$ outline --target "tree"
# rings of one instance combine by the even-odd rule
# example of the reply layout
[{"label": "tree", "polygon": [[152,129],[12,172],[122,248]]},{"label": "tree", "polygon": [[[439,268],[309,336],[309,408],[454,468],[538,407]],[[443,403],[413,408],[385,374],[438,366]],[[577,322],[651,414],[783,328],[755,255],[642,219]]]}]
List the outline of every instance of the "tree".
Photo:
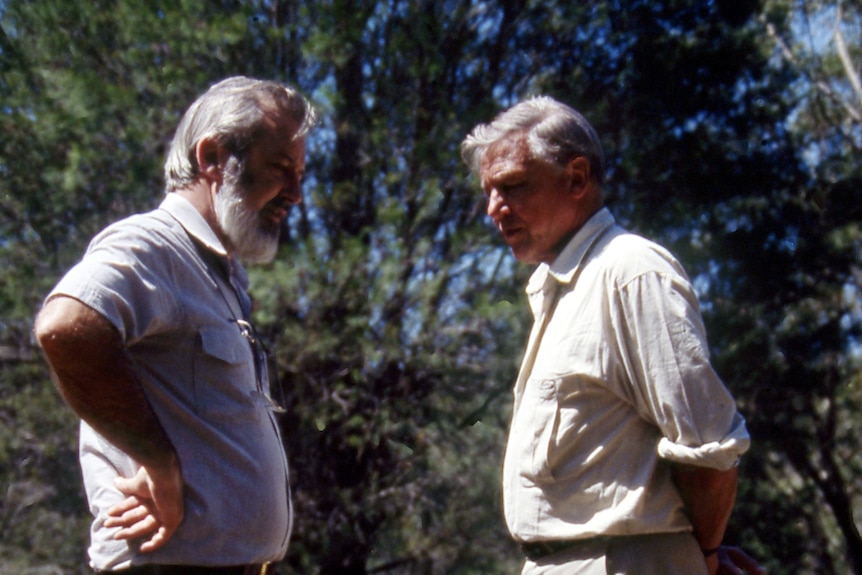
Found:
[{"label": "tree", "polygon": [[242,68],[225,57],[226,53],[243,61],[255,37],[246,25],[246,11],[213,11],[201,3],[117,2],[39,2],[4,2],[0,10],[0,231],[0,341],[5,356],[0,364],[0,416],[5,424],[0,439],[0,475],[3,487],[0,562],[2,571],[84,572],[88,520],[76,457],[76,425],[71,413],[62,406],[30,337],[31,320],[41,301],[60,274],[78,259],[91,235],[112,219],[155,206],[162,195],[161,166],[166,144],[181,112],[209,80]]},{"label": "tree", "polygon": [[862,145],[862,118],[859,113],[862,96],[858,78],[860,15],[858,4],[837,2],[770,2],[761,20],[774,41],[777,56],[785,66],[799,74],[792,93],[789,136],[807,176],[787,190],[793,202],[792,225],[787,255],[793,255],[793,280],[774,293],[775,303],[783,307],[770,310],[774,331],[766,341],[774,359],[774,381],[789,384],[790,393],[785,393],[772,404],[783,412],[780,427],[763,430],[777,448],[769,469],[771,477],[793,477],[779,482],[783,492],[801,498],[807,522],[807,539],[814,543],[809,549],[809,561],[817,572],[862,572],[862,544],[855,516],[859,511],[859,441],[849,429],[857,425],[859,357],[856,348],[859,331],[859,201],[860,165],[856,158]]},{"label": "tree", "polygon": [[[477,466],[469,454],[498,452],[504,419],[489,410],[509,379],[495,374],[511,372],[521,339],[508,336],[524,328],[496,310],[512,307],[497,301],[494,266],[502,253],[479,222],[475,192],[466,184],[456,150],[464,126],[437,124],[435,106],[453,96],[460,71],[410,37],[411,31],[441,46],[451,39],[462,45],[473,38],[475,13],[461,8],[450,30],[422,19],[413,31],[401,27],[417,16],[434,13],[434,6],[408,7],[334,3],[314,9],[287,2],[180,4],[168,7],[156,2],[74,4],[43,2],[11,4],[4,16],[9,98],[2,117],[19,143],[4,149],[2,168],[16,179],[4,180],[10,267],[29,257],[39,269],[22,275],[28,289],[10,289],[8,294],[24,299],[15,313],[11,303],[3,311],[21,323],[24,334],[39,299],[81,252],[90,235],[109,220],[156,204],[160,160],[179,113],[207,83],[231,72],[290,79],[322,102],[331,122],[315,142],[320,152],[309,161],[310,201],[295,217],[284,250],[290,259],[257,277],[258,320],[273,335],[286,369],[294,416],[285,422],[294,468],[300,524],[290,560],[301,572],[362,572],[402,564],[418,569],[485,571],[515,547],[494,536],[481,554],[474,553],[470,536],[444,537],[447,530],[477,529],[498,531],[494,459]],[[427,66],[365,42],[392,38]],[[363,88],[365,69],[375,58],[387,64],[371,89]],[[63,184],[50,205],[40,201],[38,190],[48,182]],[[35,230],[12,246],[17,221]],[[308,65],[296,48],[300,40],[318,55]],[[504,331],[495,346],[507,360],[498,360],[484,339]],[[75,554],[55,560],[68,570],[83,561]],[[412,83],[415,98],[399,95],[397,81]],[[432,134],[450,144],[434,159]],[[387,133],[399,137],[402,153],[393,157]],[[45,148],[19,144],[41,134]],[[485,308],[488,318],[475,317],[469,305]],[[390,106],[404,114],[381,122]],[[78,488],[69,506],[83,509]],[[23,540],[33,539],[29,531],[14,525]],[[59,504],[55,497],[42,500],[45,508]],[[27,170],[28,159],[45,169]],[[61,35],[42,34],[40,30],[61,30]],[[11,453],[10,470],[21,456]],[[378,99],[374,105],[356,95]]]},{"label": "tree", "polygon": [[[599,8],[593,35],[605,39],[596,56],[578,53],[578,59],[602,63],[592,69],[613,68],[621,80],[611,90],[603,72],[593,76],[578,69],[550,85],[560,91],[577,82],[588,95],[596,85],[602,98],[600,129],[615,145],[617,162],[612,165],[611,184],[616,211],[645,233],[662,239],[682,257],[698,286],[705,310],[716,365],[740,401],[755,442],[743,465],[744,481],[736,518],[732,532],[768,561],[770,572],[792,572],[801,568],[820,573],[860,572],[859,537],[852,511],[858,507],[858,441],[849,431],[856,419],[858,360],[854,348],[859,328],[856,294],[858,260],[857,163],[851,159],[859,131],[845,124],[819,124],[831,137],[818,143],[819,157],[814,171],[804,160],[815,143],[791,121],[798,110],[798,74],[773,56],[773,44],[762,42],[764,21],[776,17],[768,11],[758,20],[758,3],[628,2],[622,10],[611,2]],[[774,22],[773,32],[787,29]]]},{"label": "tree", "polygon": [[[740,497],[729,537],[755,552],[774,573],[861,573],[853,512],[858,508],[858,372],[859,128],[852,115],[858,7],[846,1],[833,11],[821,3],[696,0],[573,2],[521,0],[340,0],[312,3],[284,0],[0,2],[0,266],[16,272],[0,274],[0,418],[0,469],[5,495],[0,508],[0,570],[82,573],[86,515],[75,461],[74,420],[59,402],[29,337],[31,318],[50,285],[78,258],[91,234],[111,220],[158,203],[165,146],[183,109],[209,84],[232,73],[273,78],[294,83],[317,103],[325,123],[310,139],[305,201],[291,215],[277,263],[251,269],[256,324],[277,351],[289,411],[282,421],[292,468],[298,526],[281,573],[490,574],[516,571],[520,556],[499,519],[499,469],[507,422],[509,393],[530,320],[521,289],[530,270],[514,263],[485,219],[481,196],[458,156],[458,144],[472,126],[530,93],[549,93],[585,112],[598,129],[607,152],[609,204],[621,222],[670,246],[688,268],[702,298],[716,366],[739,400],[755,439],[743,464]],[[822,9],[831,22],[844,22],[834,56],[804,57],[796,41]]]},{"label": "tree", "polygon": [[483,572],[511,555],[514,546],[501,537],[479,549],[470,534],[485,531],[502,534],[497,515],[495,465],[476,466],[487,474],[477,487],[469,454],[498,452],[503,425],[499,415],[486,412],[509,382],[520,342],[509,335],[525,331],[496,298],[512,296],[495,268],[500,255],[481,219],[478,196],[466,178],[456,148],[477,108],[501,80],[492,70],[470,73],[471,53],[496,45],[508,25],[504,14],[500,32],[484,38],[476,29],[491,18],[468,3],[338,2],[308,8],[307,51],[315,65],[312,76],[326,89],[327,138],[313,164],[314,184],[287,251],[289,265],[271,276],[282,295],[266,304],[273,332],[288,357],[285,383],[294,416],[285,425],[297,476],[299,532],[296,547],[309,552],[290,561],[296,572],[343,573],[398,572],[447,573]]}]

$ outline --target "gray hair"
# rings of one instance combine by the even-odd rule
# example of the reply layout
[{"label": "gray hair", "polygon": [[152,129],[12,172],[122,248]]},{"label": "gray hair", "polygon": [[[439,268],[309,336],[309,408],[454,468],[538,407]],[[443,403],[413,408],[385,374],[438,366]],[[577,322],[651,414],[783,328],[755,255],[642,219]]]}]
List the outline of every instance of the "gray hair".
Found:
[{"label": "gray hair", "polygon": [[297,122],[298,128],[293,138],[303,137],[313,128],[317,120],[315,111],[306,98],[290,87],[277,82],[237,76],[223,80],[213,85],[191,105],[182,118],[172,141],[164,166],[166,191],[171,192],[181,189],[194,181],[198,174],[199,167],[195,159],[195,147],[202,138],[213,138],[239,158],[243,158],[249,145],[265,126],[268,119],[291,118]]},{"label": "gray hair", "polygon": [[564,165],[574,157],[586,157],[589,162],[591,175],[600,186],[604,180],[604,156],[597,133],[585,118],[574,109],[547,96],[537,96],[519,103],[498,115],[492,122],[476,126],[461,144],[461,156],[474,173],[479,174],[483,156],[491,145],[513,134],[525,134],[532,156],[555,164]]}]

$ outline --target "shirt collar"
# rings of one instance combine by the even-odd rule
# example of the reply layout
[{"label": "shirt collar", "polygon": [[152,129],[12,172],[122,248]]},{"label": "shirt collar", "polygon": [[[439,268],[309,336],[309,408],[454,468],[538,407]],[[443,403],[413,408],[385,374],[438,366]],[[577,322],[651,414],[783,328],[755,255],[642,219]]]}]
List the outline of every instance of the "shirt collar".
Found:
[{"label": "shirt collar", "polygon": [[188,200],[175,193],[168,193],[159,208],[166,211],[179,222],[188,234],[209,250],[223,257],[228,257],[228,252],[213,230],[200,213]]},{"label": "shirt collar", "polygon": [[236,281],[243,290],[247,290],[249,283],[246,271],[236,258],[228,254],[226,249],[211,227],[190,201],[175,193],[168,193],[159,207],[169,213],[186,231],[191,237],[207,249],[223,259],[228,274],[232,281]]},{"label": "shirt collar", "polygon": [[615,225],[615,220],[608,208],[603,208],[591,216],[588,220],[575,234],[556,258],[550,265],[542,262],[531,276],[526,289],[528,296],[541,291],[546,291],[552,278],[559,283],[566,284],[571,282],[585,256],[591,247],[607,229]]}]

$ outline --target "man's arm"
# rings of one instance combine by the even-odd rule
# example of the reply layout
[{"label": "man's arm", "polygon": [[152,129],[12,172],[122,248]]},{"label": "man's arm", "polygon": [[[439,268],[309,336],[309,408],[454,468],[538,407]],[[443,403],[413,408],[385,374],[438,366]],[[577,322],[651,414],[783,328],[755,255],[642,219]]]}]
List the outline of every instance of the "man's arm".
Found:
[{"label": "man's arm", "polygon": [[737,468],[724,471],[702,467],[687,466],[675,464],[672,473],[674,482],[684,502],[688,516],[693,528],[693,534],[703,550],[715,549],[720,546],[735,502],[737,486]]},{"label": "man's arm", "polygon": [[754,560],[739,549],[720,546],[735,502],[737,488],[738,474],[735,467],[725,471],[708,468],[675,464],[672,469],[672,478],[684,502],[686,511],[693,528],[693,533],[702,550],[707,551],[717,550],[705,558],[710,575],[720,573],[765,573]]},{"label": "man's arm", "polygon": [[183,482],[178,458],[174,448],[156,416],[131,368],[131,360],[115,327],[99,313],[77,300],[64,296],[57,296],[48,301],[36,319],[34,332],[53,371],[56,385],[68,405],[95,430],[144,467],[135,478],[120,478],[116,485],[128,498],[108,513],[113,517],[106,522],[106,527],[122,527],[116,536],[120,540],[148,537],[141,546],[141,551],[151,551],[163,546],[179,525],[183,516]]}]

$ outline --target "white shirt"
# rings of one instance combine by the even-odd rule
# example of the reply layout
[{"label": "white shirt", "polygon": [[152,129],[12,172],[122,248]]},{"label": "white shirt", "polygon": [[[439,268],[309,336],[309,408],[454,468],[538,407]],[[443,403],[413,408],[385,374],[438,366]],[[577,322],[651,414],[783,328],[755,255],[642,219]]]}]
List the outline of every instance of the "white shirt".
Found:
[{"label": "white shirt", "polygon": [[606,208],[590,219],[551,265],[539,265],[526,288],[535,321],[514,391],[514,408],[504,465],[504,510],[508,526],[515,539],[526,541],[587,538],[596,536],[678,532],[691,530],[665,460],[729,470],[749,446],[749,437],[734,401],[710,365],[705,330],[694,291],[679,263],[662,247],[619,228]]},{"label": "white shirt", "polygon": [[114,223],[93,239],[82,261],[62,279],[51,295],[63,294],[81,300],[112,322],[122,337],[148,399],[178,453],[185,484],[185,518],[167,545],[152,553],[138,554],[135,545],[113,539],[114,530],[103,527],[107,509],[125,497],[112,484],[118,474],[131,478],[140,466],[82,422],[80,438],[80,459],[93,520],[89,553],[93,569],[110,570],[141,563],[219,565],[259,563],[281,559],[286,551],[291,525],[287,462],[277,426],[265,397],[259,392],[251,346],[237,323],[248,307],[245,270],[229,256],[205,220],[186,199],[169,193],[159,209]]}]

